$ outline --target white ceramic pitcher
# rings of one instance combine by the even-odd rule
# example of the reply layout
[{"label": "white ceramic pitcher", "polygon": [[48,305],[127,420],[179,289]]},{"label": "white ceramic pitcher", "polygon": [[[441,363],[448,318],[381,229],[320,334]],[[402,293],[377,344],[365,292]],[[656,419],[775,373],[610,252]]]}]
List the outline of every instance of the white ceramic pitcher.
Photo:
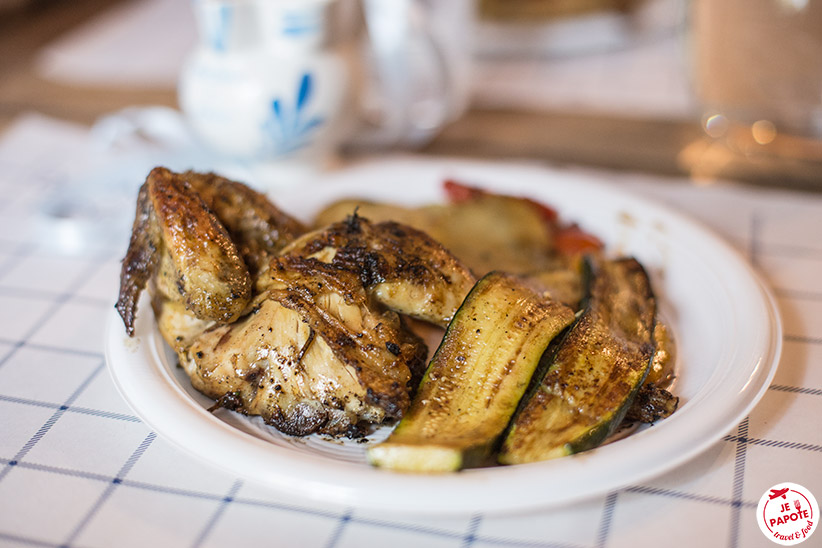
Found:
[{"label": "white ceramic pitcher", "polygon": [[228,157],[256,162],[324,162],[341,139],[342,111],[349,90],[347,66],[339,52],[327,44],[330,7],[336,0],[194,0],[193,4],[200,38],[199,43],[185,64],[179,83],[179,103],[191,126],[207,145]]},{"label": "white ceramic pitcher", "polygon": [[182,70],[179,87],[179,103],[191,126],[207,145],[229,157],[265,164],[289,162],[322,166],[342,143],[370,148],[411,147],[424,144],[466,108],[468,92],[468,34],[471,0],[192,0],[201,40]]}]

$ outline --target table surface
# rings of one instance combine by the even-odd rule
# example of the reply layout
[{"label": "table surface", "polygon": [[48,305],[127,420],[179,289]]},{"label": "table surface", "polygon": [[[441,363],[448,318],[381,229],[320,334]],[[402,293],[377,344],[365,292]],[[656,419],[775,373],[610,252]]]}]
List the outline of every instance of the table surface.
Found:
[{"label": "table surface", "polygon": [[[59,31],[71,28],[109,3],[101,0],[84,0],[75,4],[53,3],[20,17],[15,42],[0,31],[0,50],[17,52],[0,60],[0,382],[0,546],[215,546],[248,541],[278,546],[520,546],[578,548],[656,546],[772,546],[758,529],[754,514],[759,499],[772,485],[790,480],[822,495],[822,431],[815,426],[822,400],[822,196],[775,187],[763,188],[727,181],[695,185],[678,161],[683,146],[700,138],[698,125],[684,120],[637,119],[563,111],[532,113],[496,109],[474,110],[415,158],[464,156],[535,161],[556,172],[584,173],[619,189],[669,204],[709,226],[749,260],[774,290],[784,325],[783,355],[776,377],[757,408],[704,454],[662,476],[575,504],[501,516],[480,513],[449,518],[395,515],[297,500],[221,471],[181,453],[140,421],[118,395],[107,373],[102,348],[104,324],[115,297],[139,171],[158,151],[138,146],[104,153],[88,125],[101,115],[131,104],[174,104],[173,90],[81,88],[44,80],[32,67],[32,55]],[[85,223],[65,222],[65,208],[83,180],[94,182],[96,209]],[[123,166],[122,180],[98,180],[115,162]]]}]

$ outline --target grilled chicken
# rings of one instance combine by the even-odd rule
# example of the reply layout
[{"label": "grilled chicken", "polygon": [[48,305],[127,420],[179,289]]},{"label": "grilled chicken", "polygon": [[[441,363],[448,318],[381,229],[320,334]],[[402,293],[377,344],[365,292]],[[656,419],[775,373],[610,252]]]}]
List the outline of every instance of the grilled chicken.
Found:
[{"label": "grilled chicken", "polygon": [[237,322],[208,330],[180,357],[196,389],[221,401],[221,405],[250,414],[257,414],[286,434],[302,435],[313,433],[354,435],[362,431],[362,425],[401,417],[410,404],[410,395],[424,373],[427,346],[405,326],[397,311],[438,324],[446,324],[474,284],[474,277],[446,249],[419,231],[394,223],[373,224],[353,214],[347,220],[296,239],[258,277],[256,285],[257,298],[253,313]]},{"label": "grilled chicken", "polygon": [[441,325],[447,323],[475,281],[472,275],[442,246],[419,231],[393,223],[374,225],[356,216],[293,241],[303,227],[246,186],[212,175],[193,173],[175,174],[159,167],[152,171],[140,191],[131,243],[123,264],[118,308],[130,335],[139,293],[148,286],[160,333],[176,352],[195,389],[217,400],[215,405],[258,416],[287,434],[304,435],[314,433],[355,435],[363,431],[363,425],[401,417],[410,404],[411,393],[424,372],[427,347],[408,327],[398,312],[410,314]]},{"label": "grilled chicken", "polygon": [[133,334],[137,300],[151,278],[155,280],[158,291],[171,301],[182,303],[186,309],[199,319],[223,322],[233,321],[245,310],[251,299],[252,284],[248,269],[225,228],[190,185],[179,176],[163,168],[154,168],[139,191],[136,215],[129,247],[122,266],[120,292],[116,307],[122,318],[129,336]]},{"label": "grilled chicken", "polygon": [[331,222],[342,220],[356,208],[362,216],[377,222],[389,220],[402,223],[423,231],[442,244],[465,264],[479,277],[492,270],[503,270],[514,273],[524,273],[555,268],[557,264],[552,231],[532,202],[516,198],[491,194],[483,194],[469,200],[457,203],[426,205],[412,208],[360,200],[342,200],[329,205],[315,217],[315,226],[325,226]]},{"label": "grilled chicken", "polygon": [[306,231],[300,222],[279,210],[265,196],[242,184],[211,173],[205,174],[188,171],[180,175],[203,200],[225,227],[247,266],[252,278],[287,244]]},{"label": "grilled chicken", "polygon": [[[355,213],[345,220],[302,236],[283,249],[282,255],[310,257],[329,264],[335,269],[356,274],[375,299],[395,311],[445,327],[477,280],[470,271],[443,246],[423,232],[395,222],[388,221],[374,224]],[[267,284],[266,278],[260,277],[258,284]]]},{"label": "grilled chicken", "polygon": [[272,261],[266,294],[261,295],[251,313],[235,323],[209,329],[193,343],[181,360],[196,389],[217,400],[224,407],[259,416],[282,432],[293,435],[317,433],[354,436],[361,434],[363,425],[401,417],[410,404],[410,393],[424,372],[427,349],[423,342],[406,329],[398,314],[375,303],[355,274],[339,270],[314,259],[283,257]]}]

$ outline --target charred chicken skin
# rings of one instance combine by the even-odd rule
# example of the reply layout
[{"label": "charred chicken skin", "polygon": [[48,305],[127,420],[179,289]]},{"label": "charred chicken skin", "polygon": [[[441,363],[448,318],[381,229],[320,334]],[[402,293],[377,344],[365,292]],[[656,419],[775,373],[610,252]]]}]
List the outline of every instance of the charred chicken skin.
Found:
[{"label": "charred chicken skin", "polygon": [[356,435],[366,423],[380,423],[389,418],[400,418],[410,403],[410,392],[421,378],[427,354],[426,346],[405,328],[398,314],[377,304],[365,290],[357,276],[313,259],[283,257],[273,260],[268,275],[268,289],[259,298],[251,313],[233,324],[215,327],[203,333],[183,355],[181,362],[198,390],[216,399],[223,398],[221,405],[247,413],[261,415],[267,423],[288,434],[303,435],[314,433]]},{"label": "charred chicken skin", "polygon": [[137,301],[142,290],[149,288],[160,332],[177,354],[195,389],[218,401],[214,405],[261,417],[269,424],[288,434],[358,435],[366,424],[401,417],[410,404],[410,395],[423,373],[427,351],[425,344],[407,328],[399,312],[442,324],[448,322],[475,279],[450,253],[421,232],[391,222],[374,225],[354,215],[346,221],[297,239],[303,227],[248,187],[214,175],[189,172],[178,174],[156,167],[140,190],[131,242],[122,266],[120,296],[117,305],[128,333],[132,335]]},{"label": "charred chicken skin", "polygon": [[130,242],[121,272],[120,292],[116,307],[122,318],[129,336],[133,334],[137,302],[141,293],[151,279],[156,283],[157,291],[170,301],[182,303],[185,309],[201,320],[228,322],[238,318],[251,301],[252,282],[248,269],[226,229],[193,188],[182,177],[163,168],[154,168],[138,193],[137,209]]},{"label": "charred chicken skin", "polygon": [[[304,235],[287,246],[282,253],[286,255],[315,258],[329,264],[337,270],[355,273],[378,301],[395,311],[445,327],[477,280],[451,252],[423,232],[399,223],[388,221],[374,224],[355,213],[345,220]],[[267,283],[262,277],[257,283]]]},{"label": "charred chicken skin", "polygon": [[439,244],[418,231],[393,223],[374,224],[353,214],[347,220],[306,235],[286,246],[257,277],[255,306],[249,314],[235,323],[208,329],[180,358],[197,390],[220,400],[221,405],[262,416],[266,422],[291,435],[315,433],[357,435],[365,424],[401,418],[409,406],[411,393],[424,372],[428,348],[405,326],[399,312],[440,324],[447,323],[475,281],[471,274]]},{"label": "charred chicken skin", "polygon": [[203,200],[227,230],[253,277],[287,244],[307,230],[300,222],[279,210],[262,194],[257,192],[245,185],[211,173],[206,174],[188,171],[180,175]]}]

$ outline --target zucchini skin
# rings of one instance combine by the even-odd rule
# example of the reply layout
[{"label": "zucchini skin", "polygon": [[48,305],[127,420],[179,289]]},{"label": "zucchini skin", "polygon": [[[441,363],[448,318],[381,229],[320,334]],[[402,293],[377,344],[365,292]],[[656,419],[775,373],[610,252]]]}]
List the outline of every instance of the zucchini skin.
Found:
[{"label": "zucchini skin", "polygon": [[409,410],[386,441],[368,449],[368,460],[376,466],[409,472],[446,472],[481,463],[489,457],[527,388],[544,352],[554,338],[573,322],[574,312],[563,304],[546,299],[517,276],[493,271],[478,281],[453,318],[439,347],[431,361]]},{"label": "zucchini skin", "polygon": [[656,301],[646,272],[635,259],[628,258],[611,261],[587,259],[591,274],[589,290],[584,312],[558,345],[542,380],[537,379],[512,420],[498,455],[498,461],[503,464],[517,464],[551,459],[591,449],[599,445],[618,428],[649,371],[655,350],[654,333],[656,310]]}]

